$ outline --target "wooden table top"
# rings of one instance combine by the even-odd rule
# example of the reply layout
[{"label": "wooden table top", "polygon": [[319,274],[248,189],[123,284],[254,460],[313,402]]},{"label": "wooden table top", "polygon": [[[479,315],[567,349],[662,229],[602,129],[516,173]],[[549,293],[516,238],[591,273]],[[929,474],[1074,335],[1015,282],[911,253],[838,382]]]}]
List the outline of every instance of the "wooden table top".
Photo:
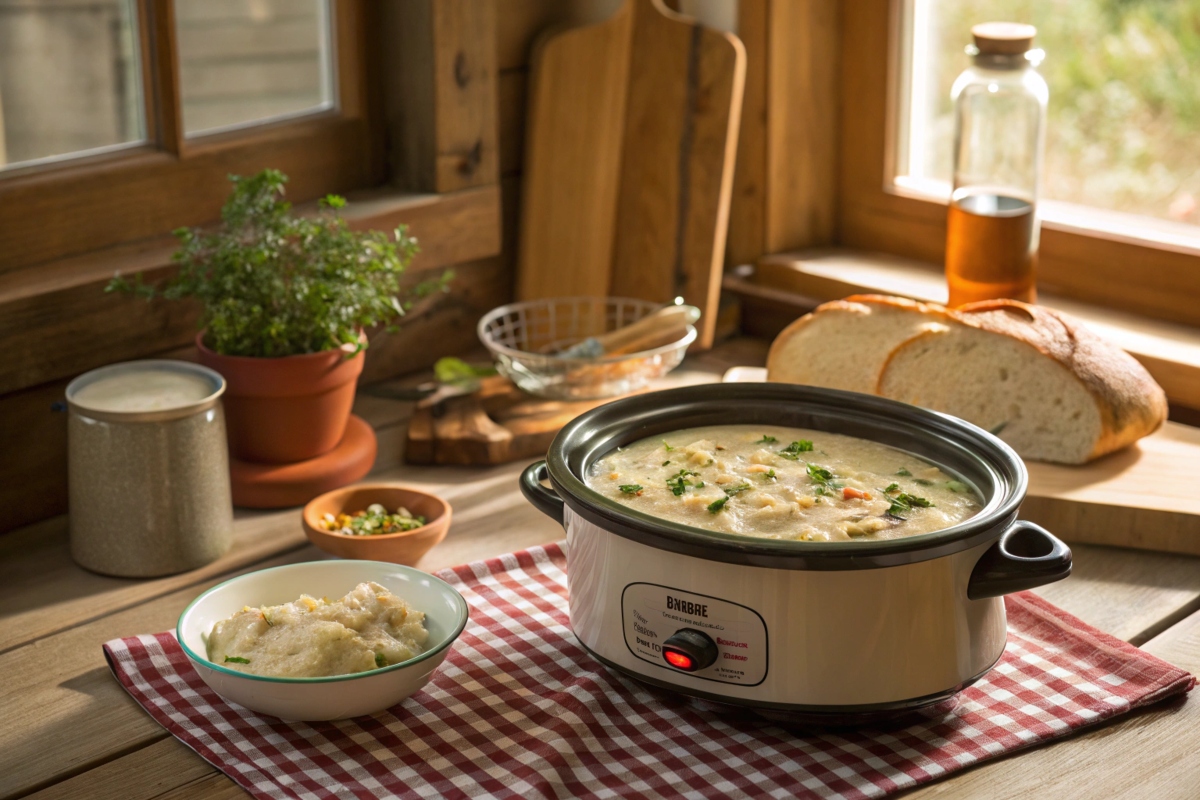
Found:
[{"label": "wooden table top", "polygon": [[[0,797],[128,799],[245,797],[243,790],[165,732],[131,700],[110,674],[99,645],[112,638],[171,629],[184,606],[204,589],[243,572],[320,557],[304,538],[296,509],[273,512],[238,511],[233,549],[215,564],[184,574],[153,580],[123,580],[91,574],[75,566],[68,554],[65,518],[56,518],[0,537],[0,720]],[[1050,745],[989,763],[904,794],[908,797],[997,798],[1195,798],[1200,795],[1200,761],[1195,756],[1200,725],[1200,700],[1171,701]],[[1075,545],[1075,572],[1068,580],[1039,589],[1039,594],[1086,621],[1194,673],[1200,673],[1200,559],[1087,545]],[[373,478],[401,480],[443,495],[455,506],[451,533],[419,565],[428,571],[563,538],[563,530],[529,505],[517,490],[517,476],[524,463],[490,468],[412,467],[401,464],[400,454],[411,404],[364,394],[355,409],[376,427],[381,447]],[[733,364],[762,364],[766,344],[741,338],[684,363],[671,382],[710,382]]]}]

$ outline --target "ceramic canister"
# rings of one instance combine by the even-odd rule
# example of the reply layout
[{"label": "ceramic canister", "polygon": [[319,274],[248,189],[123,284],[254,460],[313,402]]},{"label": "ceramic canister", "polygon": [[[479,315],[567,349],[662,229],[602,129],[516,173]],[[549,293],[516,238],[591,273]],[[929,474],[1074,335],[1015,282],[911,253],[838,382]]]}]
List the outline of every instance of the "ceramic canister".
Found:
[{"label": "ceramic canister", "polygon": [[146,360],[116,364],[90,371],[71,382],[66,392],[69,409],[69,525],[72,556],[81,566],[100,573],[126,577],[151,577],[181,572],[209,563],[225,553],[231,545],[232,508],[224,414],[220,400],[226,381],[215,371],[189,362],[166,360]]}]

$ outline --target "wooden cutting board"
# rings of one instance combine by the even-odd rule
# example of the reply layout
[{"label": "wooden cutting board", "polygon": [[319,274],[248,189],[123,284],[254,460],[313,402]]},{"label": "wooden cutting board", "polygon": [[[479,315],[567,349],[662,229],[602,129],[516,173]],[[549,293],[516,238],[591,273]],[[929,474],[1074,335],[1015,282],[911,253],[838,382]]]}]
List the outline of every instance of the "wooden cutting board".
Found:
[{"label": "wooden cutting board", "polygon": [[739,40],[666,8],[661,0],[626,0],[608,21],[547,35],[535,46],[531,66],[518,264],[517,298],[523,300],[576,295],[636,297],[666,303],[678,296],[702,309],[698,346],[712,346],[745,71],[745,52]]},{"label": "wooden cutting board", "polygon": [[[1200,480],[1196,473],[1200,463],[1200,429],[1168,421],[1160,430],[1130,447],[1078,467],[1026,461],[1030,477],[1029,487],[1020,515],[1043,526],[1065,541],[1200,555]],[[725,382],[755,382],[765,380],[765,368],[737,367],[726,372]]]},{"label": "wooden cutting board", "polygon": [[417,407],[410,420],[405,449],[405,462],[412,464],[468,465],[493,465],[544,456],[558,430],[581,413],[611,400],[612,398],[573,402],[557,401],[534,397],[521,391],[505,378],[497,376],[483,379],[481,389],[473,394],[448,399],[434,405]]}]

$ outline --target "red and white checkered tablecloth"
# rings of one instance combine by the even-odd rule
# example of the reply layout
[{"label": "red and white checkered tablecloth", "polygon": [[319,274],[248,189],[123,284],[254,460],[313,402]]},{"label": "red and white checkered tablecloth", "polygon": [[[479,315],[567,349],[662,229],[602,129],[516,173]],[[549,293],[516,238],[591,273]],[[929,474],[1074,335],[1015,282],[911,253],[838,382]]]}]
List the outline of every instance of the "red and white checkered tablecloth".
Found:
[{"label": "red and white checkered tablecloth", "polygon": [[170,632],[113,640],[103,646],[118,680],[158,723],[257,798],[510,797],[532,798],[773,796],[869,799],[928,782],[1001,754],[1041,743],[1192,688],[1193,676],[1089,626],[1028,592],[1006,598],[1010,631],[1006,653],[996,668],[938,715],[904,729],[812,734],[649,689],[606,670],[580,648],[568,626],[565,545],[555,544],[441,572],[464,595],[471,607],[471,622],[430,684],[402,704],[374,716],[333,723],[285,723],[224,702],[200,680]]}]

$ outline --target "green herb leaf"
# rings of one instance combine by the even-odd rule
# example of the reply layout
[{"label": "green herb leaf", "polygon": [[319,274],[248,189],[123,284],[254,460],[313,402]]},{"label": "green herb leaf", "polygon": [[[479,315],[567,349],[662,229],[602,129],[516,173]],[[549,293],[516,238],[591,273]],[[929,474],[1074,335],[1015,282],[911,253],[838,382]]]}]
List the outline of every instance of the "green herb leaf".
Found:
[{"label": "green herb leaf", "polygon": [[666,440],[662,440],[665,450],[669,452],[674,450],[675,448],[669,444]]},{"label": "green herb leaf", "polygon": [[380,653],[376,653],[374,660],[377,668],[380,668],[388,666],[388,662],[384,654]]},{"label": "green herb leaf", "polygon": [[686,479],[690,476],[698,476],[698,473],[682,469],[677,474],[666,480],[667,485],[672,491],[675,496],[681,496],[688,486],[697,485],[701,487],[704,483],[694,484]]},{"label": "green herb leaf", "polygon": [[828,484],[833,478],[833,473],[829,470],[816,464],[810,463],[806,465],[806,470],[811,479],[818,484]]},{"label": "green herb leaf", "polygon": [[927,486],[933,486],[933,481],[927,479],[921,478],[914,478],[914,482],[920,485]]},{"label": "green herb leaf", "polygon": [[739,493],[747,490],[751,488],[750,483],[744,483],[722,488],[728,497],[731,497]]},{"label": "green herb leaf", "polygon": [[758,444],[765,444],[774,443],[778,441],[776,437],[767,435],[763,435],[761,439],[753,443]]},{"label": "green herb leaf", "polygon": [[230,656],[226,655],[223,662],[230,663],[248,664],[251,662],[247,659],[242,657]]},{"label": "green herb leaf", "polygon": [[803,452],[811,452],[813,449],[813,443],[808,440],[803,440],[799,441],[794,441],[777,454],[787,459],[795,461],[799,459],[799,454]]},{"label": "green herb leaf", "polygon": [[671,464],[671,460],[667,460],[663,461],[661,466],[668,466]]},{"label": "green herb leaf", "polygon": [[707,509],[710,513],[715,514],[722,510],[728,501],[729,497],[727,496],[718,499],[714,501],[707,506]]},{"label": "green herb leaf", "polygon": [[434,363],[434,371],[436,379],[441,383],[459,385],[470,385],[477,382],[479,378],[497,374],[496,369],[490,365],[474,365],[454,357],[443,357]]},{"label": "green herb leaf", "polygon": [[763,479],[768,481],[777,480],[776,474],[773,468],[771,468],[765,473],[761,473],[760,475]]},{"label": "green herb leaf", "polygon": [[893,482],[886,487],[883,491],[885,493],[891,493],[895,492],[899,490],[899,486],[897,483]]},{"label": "green herb leaf", "polygon": [[900,493],[894,497],[890,498],[891,504],[886,514],[902,519],[905,519],[900,514],[911,511],[913,507],[933,507],[932,503],[924,498],[906,493]]},{"label": "green herb leaf", "polygon": [[952,479],[946,482],[946,485],[949,490],[956,493],[971,493],[971,488],[966,483]]},{"label": "green herb leaf", "polygon": [[630,494],[635,495],[643,491],[643,486],[636,484],[624,484],[619,486],[620,491],[626,494]]},{"label": "green herb leaf", "polygon": [[896,473],[896,475],[906,477],[911,477],[912,473],[906,468],[902,467]]},{"label": "green herb leaf", "polygon": [[180,245],[172,259],[178,269],[174,276],[156,285],[119,278],[110,284],[113,290],[155,298],[198,301],[205,345],[220,354],[267,358],[342,349],[348,358],[366,346],[360,332],[378,326],[390,327],[420,299],[446,290],[453,275],[449,272],[405,290],[400,279],[419,247],[403,225],[392,232],[352,230],[340,213],[346,202],[339,196],[325,197],[315,215],[297,215],[284,197],[286,175],[270,168],[251,176],[231,176],[232,190],[221,212],[221,227],[211,232],[184,228],[174,232]]}]

